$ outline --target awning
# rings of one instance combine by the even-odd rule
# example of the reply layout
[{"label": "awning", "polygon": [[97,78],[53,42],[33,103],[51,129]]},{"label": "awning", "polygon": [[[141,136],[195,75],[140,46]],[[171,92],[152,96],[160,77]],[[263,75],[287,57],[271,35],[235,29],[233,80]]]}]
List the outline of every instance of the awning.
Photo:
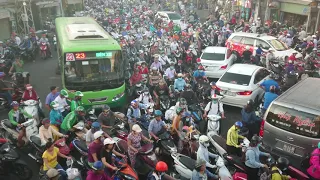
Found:
[{"label": "awning", "polygon": [[279,2],[286,3],[290,3],[304,5],[308,5],[314,1],[310,0],[278,0]]}]

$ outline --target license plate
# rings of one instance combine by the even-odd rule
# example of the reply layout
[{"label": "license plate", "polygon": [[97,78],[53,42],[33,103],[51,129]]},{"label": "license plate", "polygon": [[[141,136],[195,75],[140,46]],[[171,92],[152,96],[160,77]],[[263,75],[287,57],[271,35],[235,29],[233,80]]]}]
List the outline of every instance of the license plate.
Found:
[{"label": "license plate", "polygon": [[236,95],[236,93],[228,91],[225,91],[225,95],[234,96]]},{"label": "license plate", "polygon": [[291,154],[293,154],[295,150],[295,148],[289,145],[285,144],[284,143],[283,150]]},{"label": "license plate", "polygon": [[92,108],[97,109],[102,108],[106,105],[93,105]]}]

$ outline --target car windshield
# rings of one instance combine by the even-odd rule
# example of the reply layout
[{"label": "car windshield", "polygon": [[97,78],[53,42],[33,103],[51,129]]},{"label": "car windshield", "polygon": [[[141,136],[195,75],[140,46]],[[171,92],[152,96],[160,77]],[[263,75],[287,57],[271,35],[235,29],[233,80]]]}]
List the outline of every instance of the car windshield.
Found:
[{"label": "car windshield", "polygon": [[67,61],[64,66],[65,82],[66,86],[75,84],[79,85],[83,85],[87,86],[87,84],[91,84],[96,86],[105,84],[109,84],[111,87],[109,88],[115,88],[114,86],[118,86],[122,85],[120,81],[124,78],[124,69],[122,68],[123,64],[121,53],[121,51],[113,51],[112,54],[110,52],[110,57],[95,58],[91,58],[79,60],[77,59],[73,61]]},{"label": "car windshield", "polygon": [[167,13],[168,16],[170,20],[180,20],[181,18],[181,16],[179,14],[175,13]]},{"label": "car windshield", "polygon": [[271,39],[273,40],[268,40],[269,43],[273,46],[275,50],[279,51],[283,51],[288,49],[285,45],[278,40],[276,39]]},{"label": "car windshield", "polygon": [[219,53],[203,53],[203,56],[202,54],[201,59],[208,60],[223,61],[225,60],[225,54]]},{"label": "car windshield", "polygon": [[235,84],[239,85],[248,86],[250,82],[251,76],[247,75],[231,73],[230,72],[226,72],[221,78],[219,81],[227,83]]},{"label": "car windshield", "polygon": [[315,138],[320,138],[320,116],[318,115],[312,114],[297,110],[280,106],[276,104],[273,104],[270,109],[266,119],[268,123],[272,124],[272,125],[285,130],[293,133],[302,135]]}]

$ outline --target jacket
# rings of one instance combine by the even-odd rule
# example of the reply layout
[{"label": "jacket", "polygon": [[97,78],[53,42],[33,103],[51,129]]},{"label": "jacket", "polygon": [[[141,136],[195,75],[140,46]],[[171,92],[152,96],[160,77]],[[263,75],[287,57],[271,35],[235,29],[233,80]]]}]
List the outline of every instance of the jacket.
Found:
[{"label": "jacket", "polygon": [[183,90],[185,85],[186,85],[186,83],[184,79],[175,79],[174,85],[174,89],[178,89],[176,90],[182,91]]},{"label": "jacket", "polygon": [[27,100],[33,100],[38,101],[39,98],[35,90],[32,89],[31,92],[32,92],[30,96],[30,92],[27,90],[25,90],[22,96],[22,100],[26,101]]},{"label": "jacket", "polygon": [[49,114],[50,124],[55,125],[60,125],[62,123],[63,119],[63,117],[60,111],[58,110],[56,110],[52,109]]},{"label": "jacket", "polygon": [[[21,123],[23,122],[19,122],[21,117],[16,117],[16,112],[12,109],[11,109],[8,114],[9,119],[12,125],[16,126]],[[19,109],[19,116],[22,115],[27,117],[28,118],[32,118],[32,115],[28,114],[27,112],[20,108]]]},{"label": "jacket", "polygon": [[210,163],[209,157],[216,158],[218,157],[218,155],[211,153],[210,153],[206,147],[200,143],[199,142],[199,147],[197,153],[197,160],[200,159],[202,159],[206,161],[206,166],[210,168],[214,168],[216,166],[211,164]]},{"label": "jacket", "polygon": [[263,167],[263,165],[260,161],[260,156],[267,156],[267,153],[262,152],[260,151],[258,146],[254,147],[248,147],[248,148],[245,155],[246,155],[245,160],[245,165],[251,168],[259,168]]},{"label": "jacket", "polygon": [[237,130],[234,124],[228,131],[227,134],[227,139],[226,143],[228,146],[232,146],[237,148],[241,147],[238,144],[238,139],[240,138],[244,139],[245,137],[238,134],[238,131],[241,129]]},{"label": "jacket", "polygon": [[70,106],[71,111],[75,111],[75,110],[77,107],[82,105],[82,102],[78,100],[72,100]]},{"label": "jacket", "polygon": [[271,173],[272,173],[271,176],[272,177],[271,180],[289,180],[289,176],[283,175],[282,174],[280,170],[275,166],[273,168],[272,166]]},{"label": "jacket", "polygon": [[245,111],[245,108],[243,108],[241,112],[242,118],[243,123],[248,124],[252,124],[256,122],[259,122],[259,117],[257,116],[256,115],[254,111],[250,112],[249,113]]},{"label": "jacket", "polygon": [[320,149],[318,148],[314,150],[311,154],[310,160],[309,162],[310,166],[307,170],[308,174],[314,178],[316,179],[320,179]]},{"label": "jacket", "polygon": [[106,173],[101,173],[97,174],[93,171],[95,170],[89,170],[87,173],[87,175],[86,180],[110,180],[112,179],[105,174]]},{"label": "jacket", "polygon": [[68,114],[64,119],[60,127],[62,129],[66,131],[68,131],[70,129],[77,123],[78,119],[75,111],[73,111],[69,113]]},{"label": "jacket", "polygon": [[198,171],[194,170],[193,169],[191,180],[206,180],[207,178],[207,174],[206,173],[202,174],[201,175]]}]

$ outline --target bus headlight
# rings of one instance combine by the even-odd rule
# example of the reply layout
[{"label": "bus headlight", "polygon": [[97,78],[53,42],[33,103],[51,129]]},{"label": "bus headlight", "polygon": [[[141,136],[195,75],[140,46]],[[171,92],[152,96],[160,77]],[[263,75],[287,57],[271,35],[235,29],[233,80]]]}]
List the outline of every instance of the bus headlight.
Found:
[{"label": "bus headlight", "polygon": [[123,92],[124,93],[120,93],[113,97],[112,101],[117,101],[124,96],[125,93]]}]

